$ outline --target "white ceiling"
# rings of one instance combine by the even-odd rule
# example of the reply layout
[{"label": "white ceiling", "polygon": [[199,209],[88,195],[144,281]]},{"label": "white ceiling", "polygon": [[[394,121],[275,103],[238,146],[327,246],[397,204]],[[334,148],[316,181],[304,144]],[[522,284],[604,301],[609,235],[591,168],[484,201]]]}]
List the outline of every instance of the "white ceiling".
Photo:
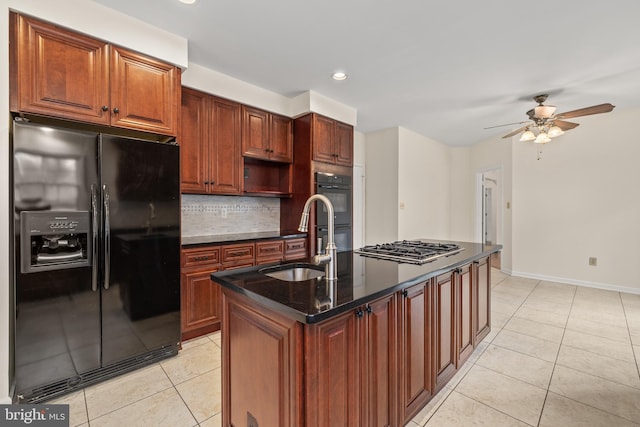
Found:
[{"label": "white ceiling", "polygon": [[[469,145],[493,136],[507,133],[512,127],[484,130],[488,126],[527,120],[525,112],[536,104],[530,98],[539,93],[550,93],[549,103],[557,106],[560,112],[608,102],[619,108],[640,107],[640,2],[636,0],[599,1],[543,0],[528,2],[517,0],[321,0],[200,0],[190,6],[171,0],[95,0],[102,4],[189,39],[189,61],[289,97],[311,90],[355,108],[358,112],[357,130],[365,133],[400,125],[443,143],[454,146]],[[340,83],[329,78],[335,70],[344,70],[350,77]]]}]

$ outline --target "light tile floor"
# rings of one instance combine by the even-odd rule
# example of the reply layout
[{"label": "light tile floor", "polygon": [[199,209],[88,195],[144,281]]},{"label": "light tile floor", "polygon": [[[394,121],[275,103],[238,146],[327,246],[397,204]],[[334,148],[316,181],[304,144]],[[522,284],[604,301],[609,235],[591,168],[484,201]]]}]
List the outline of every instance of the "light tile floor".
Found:
[{"label": "light tile floor", "polygon": [[[492,273],[492,330],[453,379],[406,427],[459,426],[640,426],[640,296],[508,276],[493,268]],[[52,401],[70,404],[71,426],[184,426],[221,427],[221,362],[220,333],[184,342],[182,351],[176,357]]]}]

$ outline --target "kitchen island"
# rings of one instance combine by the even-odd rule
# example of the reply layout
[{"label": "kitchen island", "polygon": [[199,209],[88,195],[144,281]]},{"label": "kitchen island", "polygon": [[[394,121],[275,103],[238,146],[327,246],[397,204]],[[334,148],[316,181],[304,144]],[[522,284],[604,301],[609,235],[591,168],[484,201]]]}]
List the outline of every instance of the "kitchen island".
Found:
[{"label": "kitchen island", "polygon": [[406,264],[365,257],[351,251],[338,253],[338,280],[333,286],[322,278],[292,282],[275,279],[264,274],[264,266],[211,274],[212,279],[223,287],[222,339],[223,343],[223,426],[402,426],[416,414],[451,378],[490,330],[490,278],[489,255],[500,250],[501,246],[455,242],[464,250],[422,265]]}]

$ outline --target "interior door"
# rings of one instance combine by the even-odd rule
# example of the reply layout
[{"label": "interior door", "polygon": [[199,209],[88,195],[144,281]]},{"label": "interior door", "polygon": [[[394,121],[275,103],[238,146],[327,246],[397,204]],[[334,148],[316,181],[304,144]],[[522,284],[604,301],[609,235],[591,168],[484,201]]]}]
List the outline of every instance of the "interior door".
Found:
[{"label": "interior door", "polygon": [[101,135],[101,170],[104,268],[102,290],[102,360],[103,366],[165,346],[179,342],[180,326],[180,264],[180,203],[179,148],[175,145]]}]

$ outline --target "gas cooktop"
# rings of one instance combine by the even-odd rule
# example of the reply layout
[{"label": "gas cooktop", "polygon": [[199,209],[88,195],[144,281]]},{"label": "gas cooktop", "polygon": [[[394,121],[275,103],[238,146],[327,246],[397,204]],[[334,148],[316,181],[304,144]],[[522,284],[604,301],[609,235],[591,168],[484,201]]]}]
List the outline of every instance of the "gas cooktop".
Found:
[{"label": "gas cooktop", "polygon": [[364,256],[387,260],[390,260],[402,263],[423,264],[438,258],[455,254],[463,250],[459,245],[451,243],[446,243],[430,242],[418,240],[404,240],[395,242],[365,246],[353,251]]}]

